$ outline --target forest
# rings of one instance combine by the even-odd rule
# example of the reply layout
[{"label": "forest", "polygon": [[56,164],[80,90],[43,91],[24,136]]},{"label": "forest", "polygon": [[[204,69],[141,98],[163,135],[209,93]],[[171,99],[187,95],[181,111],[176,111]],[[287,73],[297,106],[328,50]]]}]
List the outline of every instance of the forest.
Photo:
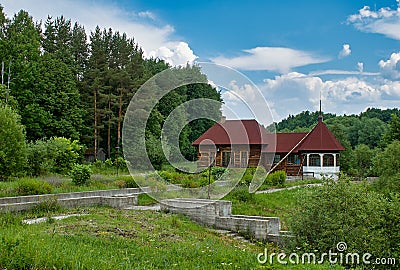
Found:
[{"label": "forest", "polygon": [[[68,168],[49,168],[45,156],[49,160],[57,160],[55,152],[62,148],[77,152],[81,158],[85,149],[91,149],[96,153],[102,148],[106,155],[106,159],[117,160],[122,158],[122,130],[124,118],[129,102],[141,85],[154,75],[171,67],[161,59],[145,58],[143,51],[133,38],[117,30],[97,28],[88,34],[82,25],[62,16],[56,18],[48,17],[45,22],[37,22],[26,12],[21,10],[11,18],[6,15],[0,5],[0,53],[1,71],[0,104],[6,104],[11,110],[4,110],[0,115],[5,120],[15,118],[20,125],[9,125],[9,130],[4,126],[1,140],[8,141],[0,146],[0,164],[3,178],[21,172],[33,175],[67,172]],[[330,113],[324,113],[324,121],[346,149],[341,156],[341,170],[349,174],[361,178],[369,176],[380,176],[373,161],[394,141],[400,139],[400,109],[381,109],[371,108],[357,115],[337,115]],[[167,162],[161,148],[160,140],[163,123],[174,108],[187,101],[205,97],[222,102],[221,94],[217,89],[207,84],[192,84],[177,88],[163,97],[152,111],[146,125],[146,147],[152,164],[159,169]],[[196,160],[196,150],[191,146],[192,142],[214,123],[209,120],[201,119],[188,123],[180,134],[179,143],[183,155],[190,160]],[[304,111],[297,115],[291,115],[276,124],[276,132],[295,132],[311,130],[317,121],[319,112]],[[199,67],[188,65],[184,67],[174,67],[184,76],[189,75],[205,78]],[[220,107],[203,108],[210,111],[216,116],[221,116]],[[64,163],[71,163],[83,161],[69,155],[70,159],[64,158]]]},{"label": "forest", "polygon": [[[0,87],[0,104],[7,103],[18,116],[23,127],[28,153],[33,151],[31,157],[37,154],[38,145],[56,138],[67,138],[70,144],[75,141],[82,146],[79,150],[90,149],[96,153],[103,148],[107,159],[116,159],[122,157],[121,144],[122,127],[127,107],[138,88],[152,76],[171,67],[161,59],[145,58],[143,51],[133,38],[116,30],[97,28],[88,35],[83,26],[62,16],[56,18],[48,17],[45,22],[37,22],[26,12],[22,10],[9,19],[0,5],[0,56],[2,81]],[[161,150],[159,140],[163,121],[175,107],[189,100],[204,97],[221,101],[221,95],[216,89],[207,84],[194,84],[177,88],[162,98],[152,112],[146,128],[146,140],[150,158],[157,167],[164,162],[165,158],[159,154]],[[196,158],[195,150],[190,143],[211,126],[212,122],[207,120],[199,120],[189,123],[180,136],[180,143],[184,156],[190,159]],[[198,67],[189,65],[185,67],[176,67],[180,72],[197,76],[204,76]],[[18,151],[16,146],[13,153],[5,150],[6,155],[23,157],[24,153]],[[23,168],[16,158],[12,169]],[[215,115],[220,115],[220,108],[206,108],[214,111]]]}]

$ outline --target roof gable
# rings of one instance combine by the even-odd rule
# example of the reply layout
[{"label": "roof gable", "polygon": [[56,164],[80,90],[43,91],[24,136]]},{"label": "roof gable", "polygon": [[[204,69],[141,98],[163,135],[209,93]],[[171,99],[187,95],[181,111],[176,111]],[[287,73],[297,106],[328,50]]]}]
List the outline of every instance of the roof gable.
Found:
[{"label": "roof gable", "polygon": [[301,144],[296,150],[299,151],[341,151],[345,150],[345,149],[336,138],[323,122],[321,117],[316,125]]}]

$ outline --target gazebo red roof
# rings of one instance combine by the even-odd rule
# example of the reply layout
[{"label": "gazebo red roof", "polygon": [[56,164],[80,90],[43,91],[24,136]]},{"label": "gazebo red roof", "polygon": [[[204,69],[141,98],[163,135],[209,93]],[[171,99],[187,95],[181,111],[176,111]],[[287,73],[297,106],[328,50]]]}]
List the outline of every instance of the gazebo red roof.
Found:
[{"label": "gazebo red roof", "polygon": [[345,149],[336,138],[333,134],[322,121],[322,117],[320,117],[317,124],[308,135],[305,139],[299,146],[296,150],[299,151],[341,151],[345,150]]}]

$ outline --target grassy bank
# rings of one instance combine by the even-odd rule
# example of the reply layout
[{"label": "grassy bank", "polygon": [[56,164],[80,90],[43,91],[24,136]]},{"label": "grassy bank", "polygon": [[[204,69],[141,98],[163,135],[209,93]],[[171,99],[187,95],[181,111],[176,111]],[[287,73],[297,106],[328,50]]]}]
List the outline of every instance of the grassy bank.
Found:
[{"label": "grassy bank", "polygon": [[[21,225],[21,219],[25,216],[9,214],[0,214],[0,268],[15,269],[254,269],[287,268],[280,265],[260,265],[257,261],[257,254],[264,251],[264,245],[244,243],[227,236],[221,235],[194,223],[184,217],[170,214],[154,212],[124,211],[106,208],[89,208],[82,212],[87,215],[77,217],[73,217],[60,221],[51,220],[45,223],[33,225]],[[304,267],[294,266],[289,268],[296,269],[328,269],[327,267],[310,265]],[[270,251],[278,251],[268,244]]]},{"label": "grassy bank", "polygon": [[286,222],[295,206],[296,198],[306,187],[302,188],[278,191],[278,192],[258,194],[250,194],[247,187],[238,187],[225,197],[224,199],[232,201],[232,210],[233,214],[252,215],[265,216],[280,217],[282,224],[282,228],[286,230]]}]

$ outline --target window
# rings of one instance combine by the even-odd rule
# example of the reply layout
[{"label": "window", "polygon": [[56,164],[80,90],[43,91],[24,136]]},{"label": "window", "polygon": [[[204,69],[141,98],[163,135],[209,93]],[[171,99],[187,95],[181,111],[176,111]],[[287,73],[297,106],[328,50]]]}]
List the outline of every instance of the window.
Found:
[{"label": "window", "polygon": [[280,155],[278,154],[277,153],[274,157],[274,163],[279,163],[280,161]]},{"label": "window", "polygon": [[288,163],[291,164],[299,165],[300,163],[300,159],[298,154],[292,154],[288,156]]},{"label": "window", "polygon": [[240,158],[240,163],[241,161],[240,166],[242,168],[246,168],[248,164],[248,152],[241,152],[240,155],[241,155]]},{"label": "window", "polygon": [[319,167],[321,165],[320,156],[319,154],[310,154],[309,157],[309,166],[317,166]]},{"label": "window", "polygon": [[[231,166],[233,166],[233,160],[232,163],[231,160],[233,156],[230,151],[223,151],[222,154],[222,166],[224,167],[228,167],[229,163]],[[231,165],[230,163],[231,162]]]},{"label": "window", "polygon": [[323,159],[323,166],[326,167],[333,167],[334,165],[334,156],[331,154],[324,154]]}]

